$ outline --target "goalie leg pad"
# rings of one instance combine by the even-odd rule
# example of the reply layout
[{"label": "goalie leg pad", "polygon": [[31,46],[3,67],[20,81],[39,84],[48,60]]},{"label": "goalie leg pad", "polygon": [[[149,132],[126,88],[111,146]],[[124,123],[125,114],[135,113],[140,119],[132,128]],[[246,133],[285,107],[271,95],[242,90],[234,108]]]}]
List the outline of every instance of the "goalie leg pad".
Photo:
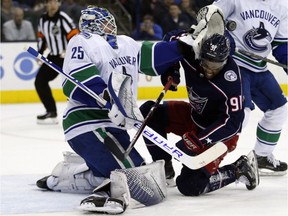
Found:
[{"label": "goalie leg pad", "polygon": [[102,183],[106,179],[103,177],[95,177],[92,172],[87,166],[83,159],[79,156],[77,154],[73,153],[64,152],[64,161],[60,162],[56,166],[53,170],[51,176],[47,180],[47,184],[48,188],[54,191],[64,192],[69,193],[82,193],[80,194],[92,193],[93,189]]},{"label": "goalie leg pad", "polygon": [[[119,197],[119,191],[115,190],[115,188],[121,188],[121,190],[129,190],[126,192],[122,192],[122,194],[126,194],[126,198],[130,199],[130,203],[131,208],[136,208],[145,206],[149,206],[157,204],[161,202],[166,198],[167,194],[166,181],[164,167],[164,160],[160,160],[144,166],[134,168],[124,169],[117,169],[111,173],[111,197]],[[118,178],[123,178],[122,181],[114,181]],[[127,184],[125,187],[125,183]],[[117,193],[114,192],[117,191]]]}]

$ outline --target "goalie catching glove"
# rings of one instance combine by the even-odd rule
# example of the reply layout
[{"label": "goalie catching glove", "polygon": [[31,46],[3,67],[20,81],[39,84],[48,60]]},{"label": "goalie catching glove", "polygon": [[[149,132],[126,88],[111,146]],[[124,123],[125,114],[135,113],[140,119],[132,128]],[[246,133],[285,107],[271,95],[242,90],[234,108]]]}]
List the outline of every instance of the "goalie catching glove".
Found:
[{"label": "goalie catching glove", "polygon": [[191,56],[191,52],[195,54],[195,58],[198,59],[200,58],[200,52],[203,42],[208,38],[214,34],[217,33],[224,36],[224,30],[225,28],[223,14],[222,10],[218,7],[214,5],[209,5],[200,9],[197,15],[197,25],[192,25],[190,30],[186,31],[186,34],[180,31],[176,32],[176,31],[165,34],[164,40],[168,41],[171,40],[178,39],[179,43],[179,49],[183,56],[187,59]]},{"label": "goalie catching glove", "polygon": [[209,5],[200,9],[198,13],[197,14],[197,26],[193,26],[190,28],[194,29],[192,36],[194,40],[192,45],[196,56],[196,59],[199,59],[200,55],[200,51],[203,43],[205,41],[211,36],[216,33],[221,34],[219,35],[224,35],[225,25],[224,20],[224,16],[222,10],[218,7],[214,5]]}]

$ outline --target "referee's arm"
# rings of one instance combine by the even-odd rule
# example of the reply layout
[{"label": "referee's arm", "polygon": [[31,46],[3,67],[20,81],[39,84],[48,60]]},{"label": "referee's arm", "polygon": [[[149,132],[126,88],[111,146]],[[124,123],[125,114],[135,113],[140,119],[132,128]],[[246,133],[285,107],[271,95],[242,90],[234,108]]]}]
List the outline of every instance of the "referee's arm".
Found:
[{"label": "referee's arm", "polygon": [[73,21],[67,14],[63,13],[61,13],[63,18],[63,27],[65,30],[67,34],[66,33],[66,38],[68,42],[74,35],[75,35],[79,33],[79,31],[76,27]]},{"label": "referee's arm", "polygon": [[38,52],[41,54],[43,54],[47,47],[47,45],[45,37],[42,32],[41,33],[38,29],[37,36],[38,42],[37,40]]}]

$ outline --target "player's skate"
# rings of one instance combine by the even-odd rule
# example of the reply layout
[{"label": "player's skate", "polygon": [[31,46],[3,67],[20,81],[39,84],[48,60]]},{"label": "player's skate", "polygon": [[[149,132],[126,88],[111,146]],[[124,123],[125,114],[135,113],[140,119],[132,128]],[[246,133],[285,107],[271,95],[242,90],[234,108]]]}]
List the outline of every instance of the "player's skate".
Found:
[{"label": "player's skate", "polygon": [[50,176],[51,175],[47,176],[46,176],[40,179],[36,182],[37,187],[41,189],[50,190],[51,190],[47,185],[47,180]]},{"label": "player's skate", "polygon": [[172,164],[172,160],[168,161],[165,161],[164,170],[165,168],[166,182],[167,186],[171,187],[175,187],[176,185],[174,178],[175,176],[175,172]]},{"label": "player's skate", "polygon": [[[237,174],[237,180],[245,184],[247,189],[250,190],[254,190],[259,183],[258,172],[257,166],[254,165],[256,164],[251,164],[247,156],[242,155],[234,164],[238,169]],[[254,161],[256,161],[255,159]]]},{"label": "player's skate", "polygon": [[79,207],[77,207],[81,210],[94,212],[112,214],[120,214],[124,212],[126,208],[126,206],[124,202],[118,199],[113,198],[109,197],[99,196],[95,194],[94,194],[90,196],[89,196],[83,200],[81,202]]},{"label": "player's skate", "polygon": [[258,164],[259,171],[260,175],[266,176],[273,175],[283,175],[287,174],[287,163],[281,161],[274,158],[273,154],[272,154],[268,156],[256,156]]},{"label": "player's skate", "polygon": [[57,113],[55,112],[48,112],[42,115],[38,115],[37,118],[37,124],[45,125],[54,124],[58,124],[57,115]]}]

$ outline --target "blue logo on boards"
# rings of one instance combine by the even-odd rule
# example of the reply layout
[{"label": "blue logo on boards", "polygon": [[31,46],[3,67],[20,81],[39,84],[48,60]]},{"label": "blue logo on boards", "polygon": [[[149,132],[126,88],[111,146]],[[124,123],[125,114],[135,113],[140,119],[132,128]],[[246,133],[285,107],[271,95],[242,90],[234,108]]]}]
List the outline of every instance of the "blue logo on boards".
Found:
[{"label": "blue logo on boards", "polygon": [[[0,65],[0,79],[2,79],[4,75],[4,68],[1,66],[3,65]],[[1,63],[2,64],[2,58],[3,58],[1,54],[0,57]]]},{"label": "blue logo on boards", "polygon": [[25,80],[29,80],[35,78],[36,75],[38,71],[39,67],[36,60],[32,55],[27,52],[21,52],[16,58],[13,65],[14,71],[15,73],[20,79]]}]

